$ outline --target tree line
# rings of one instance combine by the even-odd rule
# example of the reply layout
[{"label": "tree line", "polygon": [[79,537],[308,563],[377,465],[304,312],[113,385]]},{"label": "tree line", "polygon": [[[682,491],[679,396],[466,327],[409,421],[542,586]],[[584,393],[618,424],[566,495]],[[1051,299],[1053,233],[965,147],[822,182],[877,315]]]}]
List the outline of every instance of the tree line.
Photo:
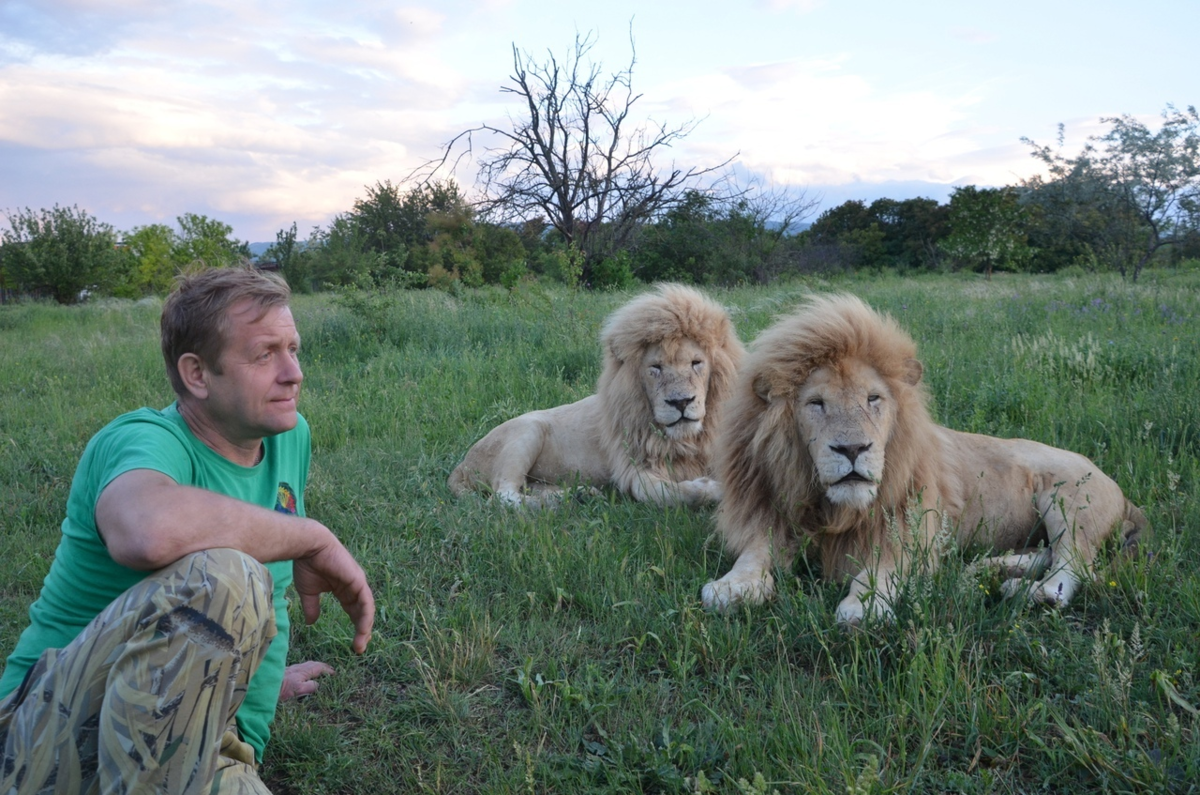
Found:
[{"label": "tree line", "polygon": [[[1200,115],[1167,105],[1157,131],[1128,115],[1100,120],[1108,129],[1066,155],[1061,125],[1056,148],[1024,139],[1046,174],[1003,187],[958,186],[946,204],[927,198],[850,201],[826,210],[804,229],[817,201],[796,193],[737,187],[728,174],[729,159],[711,166],[685,168],[662,160],[696,125],[634,124],[638,94],[633,87],[634,59],[611,75],[587,59],[594,40],[585,35],[561,59],[550,54],[542,61],[513,47],[513,73],[503,91],[520,99],[522,111],[511,115],[508,126],[481,124],[454,137],[420,176],[400,183],[377,181],[346,211],[302,237],[295,223],[279,233],[259,264],[280,269],[295,291],[382,286],[454,288],[547,279],[596,290],[662,280],[721,285],[764,283],[798,274],[868,269],[1009,271],[1114,270],[1135,281],[1148,265],[1200,258]],[[166,291],[177,272],[196,263],[219,266],[250,258],[249,245],[231,237],[232,227],[202,215],[184,214],[174,227],[153,223],[122,234],[75,206],[7,212],[8,229],[0,231],[0,292],[44,295],[68,303],[96,293],[133,297]],[[472,199],[445,173],[466,158],[476,158],[478,182]]]}]

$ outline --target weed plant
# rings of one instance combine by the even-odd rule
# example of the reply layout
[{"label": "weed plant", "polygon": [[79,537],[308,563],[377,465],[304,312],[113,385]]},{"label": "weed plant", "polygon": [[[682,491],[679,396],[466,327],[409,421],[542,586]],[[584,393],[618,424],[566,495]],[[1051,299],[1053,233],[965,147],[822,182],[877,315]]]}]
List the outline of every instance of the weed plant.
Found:
[{"label": "weed plant", "polygon": [[[904,588],[895,623],[838,629],[833,612],[845,586],[821,583],[802,561],[779,576],[780,596],[768,605],[723,616],[701,610],[698,589],[732,563],[712,534],[712,511],[643,506],[611,492],[535,513],[449,494],[445,477],[474,441],[505,418],[590,395],[599,371],[598,327],[631,293],[589,294],[534,284],[456,293],[414,290],[296,297],[306,376],[302,406],[315,434],[308,512],[334,528],[367,569],[379,604],[374,640],[365,656],[349,653],[350,627],[331,599],[314,627],[294,614],[293,659],[324,659],[339,669],[311,699],[280,706],[262,774],[276,793],[511,792],[867,793],[1194,792],[1200,788],[1200,684],[1196,679],[1200,609],[1197,387],[1200,380],[1200,276],[1149,271],[1137,286],[1109,277],[862,277],[713,292],[730,309],[746,342],[811,291],[850,290],[895,316],[918,340],[938,420],[956,429],[1039,440],[1091,456],[1145,511],[1157,533],[1135,559],[1110,552],[1069,607],[1060,612],[1000,599],[996,582],[970,577],[965,555],[951,555],[935,575],[916,577]],[[157,345],[158,304],[109,302],[68,308],[26,303],[0,309],[0,650],[10,651],[53,555],[73,468],[89,436],[124,409],[172,401]]]}]

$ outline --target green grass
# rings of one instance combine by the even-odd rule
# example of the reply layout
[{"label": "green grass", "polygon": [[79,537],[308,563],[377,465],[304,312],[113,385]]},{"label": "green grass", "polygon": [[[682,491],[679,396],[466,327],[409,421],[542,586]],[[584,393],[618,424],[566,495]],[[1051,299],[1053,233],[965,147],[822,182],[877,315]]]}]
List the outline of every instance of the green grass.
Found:
[{"label": "green grass", "polygon": [[[1035,439],[1090,455],[1146,512],[1157,533],[1140,558],[1109,555],[1069,608],[1059,613],[997,599],[994,583],[972,580],[958,558],[906,587],[894,623],[843,632],[832,617],[844,588],[819,582],[799,563],[770,605],[724,617],[701,610],[698,589],[731,564],[712,535],[712,512],[654,508],[609,493],[541,513],[520,513],[476,499],[452,500],[445,477],[473,442],[504,418],[587,396],[599,372],[599,324],[628,294],[581,294],[540,286],[448,294],[433,291],[296,298],[306,375],[302,407],[315,433],[308,511],[336,530],[369,572],[379,605],[374,641],[362,658],[349,653],[350,628],[333,601],[312,628],[294,615],[293,657],[325,659],[339,670],[311,700],[281,706],[263,773],[276,793],[507,792],[1194,792],[1200,789],[1197,658],[1200,653],[1200,508],[1193,498],[1200,475],[1200,277],[1152,270],[1135,286],[1110,277],[863,277],[716,292],[747,342],[811,290],[848,290],[891,313],[917,338],[939,421],[962,430]],[[70,308],[31,304],[0,307],[0,647],[10,650],[52,556],[73,468],[89,436],[123,409],[171,402],[156,343],[158,306],[115,302]]]}]

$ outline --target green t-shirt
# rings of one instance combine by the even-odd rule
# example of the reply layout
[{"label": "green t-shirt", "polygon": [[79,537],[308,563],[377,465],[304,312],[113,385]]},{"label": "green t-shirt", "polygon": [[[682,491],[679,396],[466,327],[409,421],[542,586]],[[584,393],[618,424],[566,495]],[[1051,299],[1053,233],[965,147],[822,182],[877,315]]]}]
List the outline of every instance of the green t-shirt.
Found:
[{"label": "green t-shirt", "polygon": [[[118,595],[149,574],[119,565],[111,559],[95,524],[94,513],[99,494],[116,477],[134,469],[149,469],[165,474],[180,484],[202,488],[281,512],[305,516],[303,497],[310,459],[310,432],[302,416],[294,430],[264,439],[263,460],[254,467],[242,467],[222,457],[194,437],[174,404],[160,411],[146,408],[123,414],[97,433],[87,445],[72,482],[60,543],[38,599],[30,606],[30,624],[20,637],[0,679],[0,699],[14,691],[45,648],[63,648]],[[265,564],[274,581],[274,600],[278,633],[251,682],[236,718],[240,733],[261,762],[282,683],[288,647],[289,623],[285,590],[293,580],[290,560]]]}]

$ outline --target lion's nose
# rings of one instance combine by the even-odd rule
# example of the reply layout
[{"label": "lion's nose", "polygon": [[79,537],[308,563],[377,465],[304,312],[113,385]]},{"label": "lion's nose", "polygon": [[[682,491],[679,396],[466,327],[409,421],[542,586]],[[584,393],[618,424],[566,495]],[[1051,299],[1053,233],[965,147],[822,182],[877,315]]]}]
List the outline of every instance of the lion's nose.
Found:
[{"label": "lion's nose", "polygon": [[831,450],[847,458],[852,465],[856,462],[857,457],[862,453],[870,449],[872,443],[864,444],[838,445],[830,445]]},{"label": "lion's nose", "polygon": [[690,397],[685,397],[665,400],[667,403],[678,410],[682,414],[690,403],[691,404],[695,398],[692,396]]}]

